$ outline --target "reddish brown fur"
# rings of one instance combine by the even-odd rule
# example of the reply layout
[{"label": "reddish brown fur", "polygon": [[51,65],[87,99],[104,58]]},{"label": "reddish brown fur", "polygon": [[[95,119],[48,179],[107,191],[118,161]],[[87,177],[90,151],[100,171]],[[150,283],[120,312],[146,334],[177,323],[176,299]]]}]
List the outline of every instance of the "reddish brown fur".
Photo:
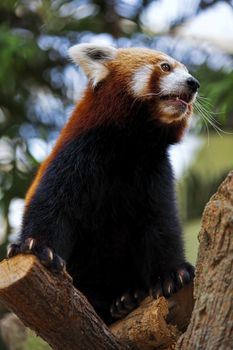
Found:
[{"label": "reddish brown fur", "polygon": [[[102,124],[108,123],[110,120],[116,123],[121,123],[125,121],[122,118],[126,119],[135,117],[133,111],[137,106],[138,100],[132,96],[129,83],[132,79],[132,77],[136,70],[146,64],[152,64],[154,68],[150,83],[151,91],[159,92],[159,79],[162,74],[168,74],[161,71],[159,63],[166,60],[168,56],[164,54],[145,49],[119,49],[117,57],[106,64],[110,72],[106,80],[98,84],[102,85],[94,88],[89,84],[82,99],[75,109],[70,119],[63,129],[52,152],[46,160],[42,163],[34,180],[26,196],[26,206],[28,205],[36,190],[46,169],[64,145],[73,138],[77,137],[81,132]],[[169,125],[165,125],[173,142],[176,142],[180,140],[187,126],[188,118],[184,118]],[[160,124],[161,112],[158,107],[158,99],[154,98],[149,99],[145,98],[150,107],[152,117]],[[173,59],[174,67],[181,64]],[[172,58],[168,57],[171,63]],[[122,62],[127,62],[127,64],[122,64]]]},{"label": "reddish brown fur", "polygon": [[[76,137],[82,132],[91,128],[108,122],[111,118],[119,123],[123,121],[118,117],[124,116],[124,118],[129,117],[132,103],[132,100],[121,88],[120,82],[116,84],[115,79],[109,79],[101,83],[105,85],[101,91],[98,91],[98,86],[94,92],[93,88],[89,85],[81,101],[76,107],[69,120],[62,130],[60,135],[52,152],[45,161],[41,165],[33,182],[26,195],[26,205],[28,205],[45,171],[48,166],[67,142]],[[117,93],[116,92],[116,86],[118,86]]]}]

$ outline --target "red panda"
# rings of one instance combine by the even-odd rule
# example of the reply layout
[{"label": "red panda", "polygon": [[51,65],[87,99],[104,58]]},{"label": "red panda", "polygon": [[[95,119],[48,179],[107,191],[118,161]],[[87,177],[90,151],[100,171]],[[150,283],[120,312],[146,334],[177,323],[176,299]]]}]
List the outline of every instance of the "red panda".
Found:
[{"label": "red panda", "polygon": [[194,275],[194,268],[185,260],[181,229],[177,213],[173,175],[167,152],[169,146],[180,140],[187,126],[192,113],[192,106],[197,94],[199,83],[188,71],[184,65],[163,53],[147,49],[134,48],[118,49],[90,44],[80,44],[72,47],[69,51],[72,60],[82,68],[88,77],[88,85],[81,100],[77,105],[70,119],[63,129],[52,152],[41,166],[27,194],[21,234],[18,242],[11,244],[8,251],[8,257],[21,253],[34,253],[42,263],[56,273],[66,268],[73,278],[74,285],[84,293],[99,315],[108,323],[129,313],[150,291],[154,297],[164,296],[169,297],[185,284],[190,282]]}]

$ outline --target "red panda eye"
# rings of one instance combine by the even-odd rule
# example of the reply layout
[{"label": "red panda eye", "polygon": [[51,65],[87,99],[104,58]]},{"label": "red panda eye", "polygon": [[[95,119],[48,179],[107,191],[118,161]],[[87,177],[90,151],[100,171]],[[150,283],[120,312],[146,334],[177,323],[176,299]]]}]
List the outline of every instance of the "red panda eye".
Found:
[{"label": "red panda eye", "polygon": [[162,70],[167,72],[171,70],[171,66],[167,63],[163,63],[162,62],[161,67]]}]

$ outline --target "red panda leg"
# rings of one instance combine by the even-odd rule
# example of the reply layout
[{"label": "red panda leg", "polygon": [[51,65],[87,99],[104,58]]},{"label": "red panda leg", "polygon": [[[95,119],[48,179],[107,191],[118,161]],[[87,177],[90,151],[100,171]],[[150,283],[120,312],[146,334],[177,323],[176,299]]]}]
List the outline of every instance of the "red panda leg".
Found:
[{"label": "red panda leg", "polygon": [[42,264],[48,268],[53,272],[58,273],[60,273],[65,270],[66,265],[64,260],[56,254],[54,253],[52,249],[44,245],[39,244],[35,238],[28,238],[22,243],[14,244],[16,243],[10,244],[10,245],[7,252],[7,257],[10,258],[16,255],[21,254],[32,254],[36,256]]},{"label": "red panda leg", "polygon": [[116,320],[124,317],[128,314],[133,310],[139,306],[139,305],[146,296],[150,294],[156,299],[162,296],[169,298],[186,284],[190,283],[194,276],[194,267],[190,264],[186,262],[181,265],[173,271],[168,275],[159,278],[155,284],[151,287],[148,293],[142,290],[138,290],[133,293],[128,292],[117,298],[113,303],[110,309],[110,313],[112,318]]},{"label": "red panda leg", "polygon": [[161,296],[165,296],[163,297],[168,298],[170,297],[185,285],[191,282],[194,277],[194,268],[190,263],[186,262],[185,262],[176,269],[174,270],[169,274],[165,276],[161,276],[150,289],[150,293],[153,297],[157,299]]}]

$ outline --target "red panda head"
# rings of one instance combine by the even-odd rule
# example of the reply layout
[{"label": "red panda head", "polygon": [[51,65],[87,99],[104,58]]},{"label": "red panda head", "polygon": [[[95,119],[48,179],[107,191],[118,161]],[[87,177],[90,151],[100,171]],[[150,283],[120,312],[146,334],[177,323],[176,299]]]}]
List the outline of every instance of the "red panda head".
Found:
[{"label": "red panda head", "polygon": [[[165,125],[176,123],[184,119],[188,119],[192,113],[192,105],[195,100],[199,86],[198,81],[192,77],[184,65],[164,53],[148,49],[134,48],[115,49],[109,46],[100,46],[92,44],[80,44],[74,46],[69,49],[69,54],[73,61],[83,69],[90,81],[89,88],[94,91],[98,91],[98,96],[102,95],[110,99],[115,96],[115,106],[111,106],[111,113],[114,113],[114,108],[117,110],[126,96],[133,103],[139,103],[147,105],[150,119],[154,119]],[[104,104],[107,108],[107,100]]]}]

